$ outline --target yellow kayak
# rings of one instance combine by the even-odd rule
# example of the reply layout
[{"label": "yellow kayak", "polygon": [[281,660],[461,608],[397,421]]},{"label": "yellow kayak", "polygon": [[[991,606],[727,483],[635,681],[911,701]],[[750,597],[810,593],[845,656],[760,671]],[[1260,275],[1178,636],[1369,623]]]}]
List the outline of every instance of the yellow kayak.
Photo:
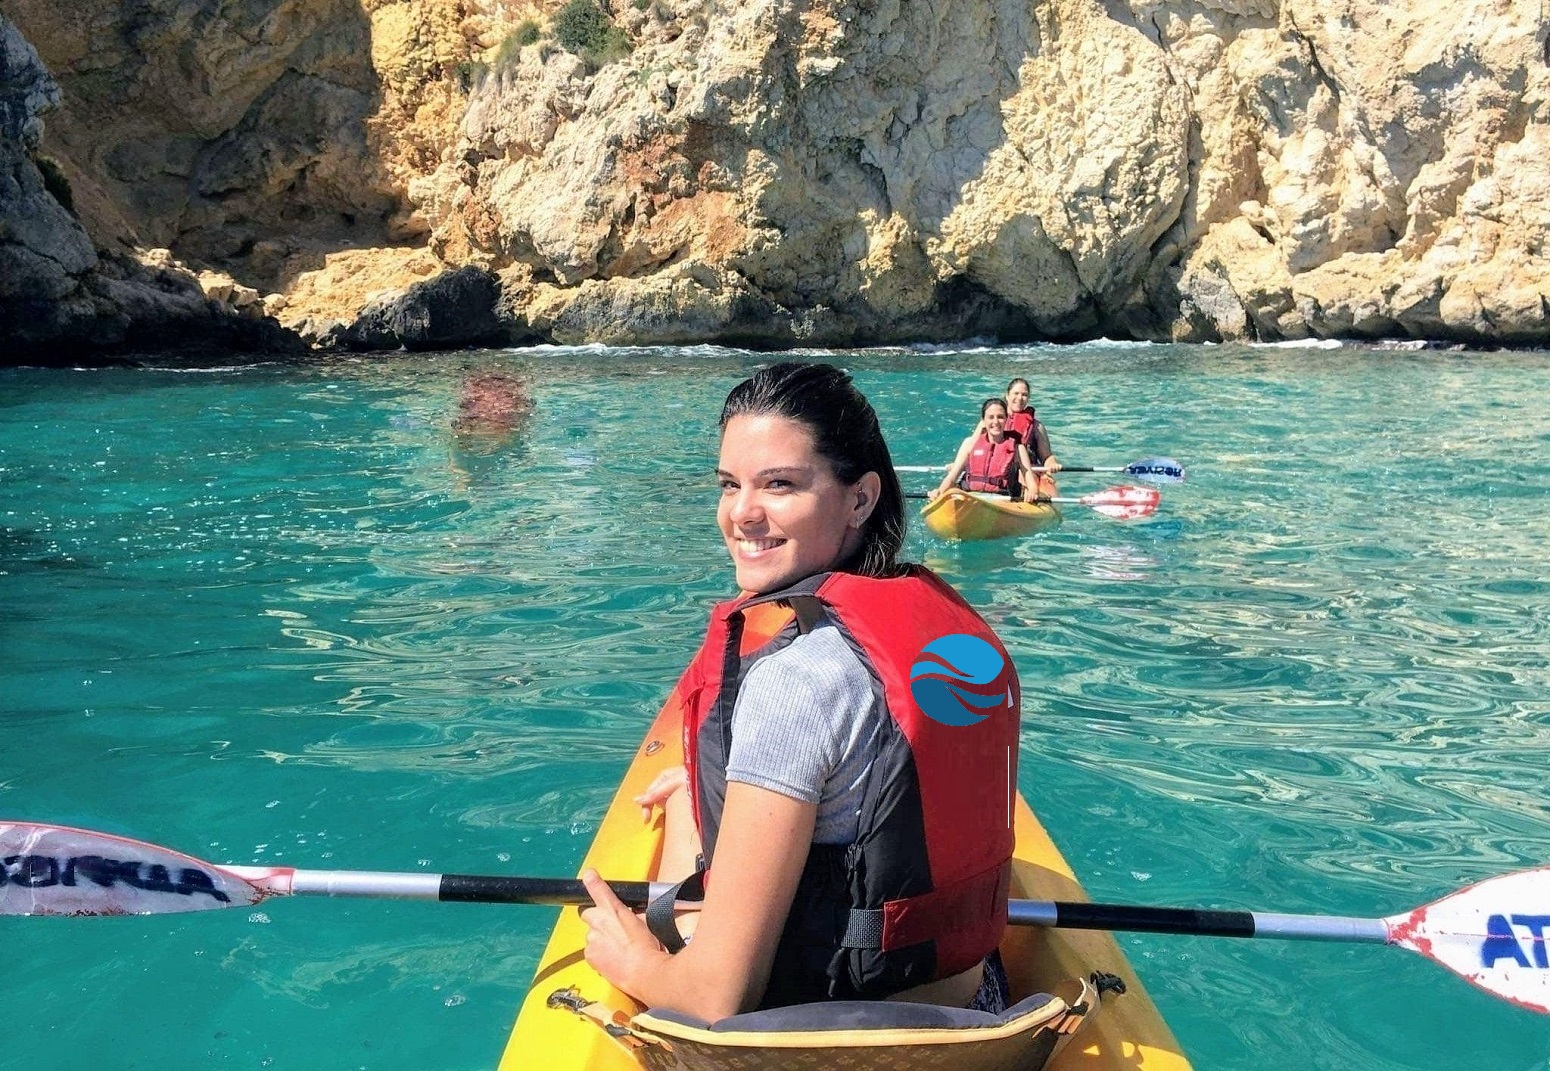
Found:
[{"label": "yellow kayak", "polygon": [[1026,503],[1009,499],[1002,495],[983,494],[952,488],[925,505],[922,516],[927,527],[939,537],[951,540],[972,541],[1027,535],[1059,522],[1060,512],[1053,503]]},{"label": "yellow kayak", "polygon": [[[1129,991],[1104,1001],[1102,1009],[1048,1065],[1049,1071],[1187,1071],[1191,1066],[1110,933],[1011,925],[1001,946],[1014,1001],[1030,993],[1069,991],[1071,981],[1101,970],[1121,977]],[[570,989],[585,1002],[611,1011],[620,1024],[644,1009],[589,968],[583,957],[586,930],[575,908],[562,910],[506,1046],[498,1071],[642,1071],[643,1062],[596,1021],[577,1014],[572,1007],[550,1006],[551,995]],[[645,825],[632,797],[644,790],[661,770],[682,763],[681,712],[676,692],[656,719],[626,773],[583,863],[616,880],[648,880],[655,876],[661,822]],[[1052,841],[1020,796],[1016,812],[1016,845],[1011,894],[1015,898],[1073,901],[1088,899]]]}]

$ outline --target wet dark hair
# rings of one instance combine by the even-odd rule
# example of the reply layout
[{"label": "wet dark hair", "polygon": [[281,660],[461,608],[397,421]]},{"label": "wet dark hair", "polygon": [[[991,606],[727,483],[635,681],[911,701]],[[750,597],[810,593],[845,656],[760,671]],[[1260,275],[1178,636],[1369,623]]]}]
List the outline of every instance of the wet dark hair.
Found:
[{"label": "wet dark hair", "polygon": [[1016,377],[1009,381],[1006,388],[1006,393],[1010,393],[1011,389],[1016,385],[1020,383],[1031,392],[1031,387],[1027,379],[1020,377]]},{"label": "wet dark hair", "polygon": [[863,527],[861,550],[842,567],[848,571],[872,577],[885,577],[898,572],[897,557],[903,545],[906,525],[902,490],[874,410],[846,372],[827,364],[786,362],[764,368],[732,389],[725,401],[719,423],[723,433],[730,419],[737,416],[778,415],[801,423],[811,432],[817,453],[827,461],[841,484],[852,485],[868,472],[876,472],[880,481],[879,499]]},{"label": "wet dark hair", "polygon": [[1008,404],[1005,399],[999,398],[989,398],[982,402],[981,409],[981,417],[984,417],[992,405],[999,405],[1006,412],[1010,415],[1010,409]]}]

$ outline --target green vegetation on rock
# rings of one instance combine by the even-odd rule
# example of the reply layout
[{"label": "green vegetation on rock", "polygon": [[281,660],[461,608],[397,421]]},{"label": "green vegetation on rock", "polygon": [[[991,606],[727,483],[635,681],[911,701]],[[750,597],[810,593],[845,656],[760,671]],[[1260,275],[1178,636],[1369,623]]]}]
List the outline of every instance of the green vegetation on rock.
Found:
[{"label": "green vegetation on rock", "polygon": [[613,24],[610,18],[594,0],[570,0],[556,15],[553,26],[556,41],[568,51],[580,56],[594,66],[601,66],[629,54],[631,47],[627,34]]},{"label": "green vegetation on rock", "polygon": [[539,26],[536,21],[529,19],[518,24],[501,42],[497,48],[492,65],[497,69],[509,69],[518,62],[522,48],[537,42],[541,35]]}]

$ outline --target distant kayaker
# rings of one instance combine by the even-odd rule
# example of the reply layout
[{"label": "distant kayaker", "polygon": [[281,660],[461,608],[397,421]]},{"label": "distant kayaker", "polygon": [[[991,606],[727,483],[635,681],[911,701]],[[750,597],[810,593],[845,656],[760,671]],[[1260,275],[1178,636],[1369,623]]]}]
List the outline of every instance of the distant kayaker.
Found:
[{"label": "distant kayaker", "polygon": [[1007,431],[1019,438],[1028,450],[1033,466],[1042,467],[1047,475],[1060,471],[1061,465],[1051,449],[1045,428],[1036,418],[1035,409],[1029,405],[1030,387],[1027,380],[1019,377],[1009,382],[1005,395],[1008,408]]},{"label": "distant kayaker", "polygon": [[[989,626],[947,584],[923,567],[896,561],[906,532],[902,492],[874,410],[845,373],[828,365],[785,363],[764,369],[732,390],[721,413],[718,522],[743,596],[714,608],[704,644],[681,681],[687,766],[671,768],[635,799],[649,821],[660,806],[665,826],[658,880],[689,879],[640,917],[622,904],[593,870],[582,876],[596,907],[586,909],[586,960],[601,975],[643,1003],[713,1021],[746,1010],[833,999],[894,999],[1000,1011],[1007,1001],[997,944],[1005,929],[1021,698],[1015,668]],[[702,909],[674,920],[673,903],[704,889]]]},{"label": "distant kayaker", "polygon": [[466,378],[461,387],[457,414],[452,423],[453,434],[472,452],[488,452],[509,441],[533,412],[533,405],[521,380],[505,373],[479,373]]},{"label": "distant kayaker", "polygon": [[497,372],[484,372],[470,375],[461,385],[457,412],[451,423],[449,463],[460,489],[465,489],[474,476],[518,442],[534,410],[534,406],[521,379],[509,374]]},{"label": "distant kayaker", "polygon": [[1053,494],[1052,483],[1032,471],[1032,460],[1022,440],[1008,431],[1008,403],[993,397],[982,402],[980,422],[974,433],[964,440],[939,486],[927,493],[933,499],[957,485],[969,491],[1006,495],[1033,502],[1040,494]]}]

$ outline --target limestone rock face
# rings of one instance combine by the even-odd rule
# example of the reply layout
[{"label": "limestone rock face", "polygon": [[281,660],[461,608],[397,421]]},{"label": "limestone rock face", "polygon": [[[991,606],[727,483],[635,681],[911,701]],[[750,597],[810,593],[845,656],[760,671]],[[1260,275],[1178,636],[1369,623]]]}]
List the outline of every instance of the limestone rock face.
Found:
[{"label": "limestone rock face", "polygon": [[[56,301],[75,289],[75,277],[96,266],[97,256],[82,226],[47,188],[35,158],[43,128],[43,113],[59,103],[59,89],[29,44],[11,24],[0,15],[0,301],[34,303]],[[25,330],[25,317],[12,326]]]},{"label": "limestone rock face", "polygon": [[1131,10],[1151,24],[1193,100],[1201,135],[1191,163],[1198,176],[1185,214],[1168,235],[1150,272],[1151,305],[1140,321],[1160,327],[1176,309],[1169,331],[1178,338],[1414,335],[1429,338],[1541,343],[1546,340],[1550,268],[1543,251],[1550,233],[1547,89],[1549,23],[1541,6],[1502,0],[1466,0],[1443,7],[1414,0],[1385,3],[1358,0],[1215,3],[1198,8],[1131,1]]},{"label": "limestone rock face", "polygon": [[1188,340],[1403,336],[1527,344],[1550,342],[1550,18],[1521,0],[1072,0],[939,0],[929,5],[886,0],[601,0],[626,49],[575,55],[556,39],[554,0],[82,0],[4,0],[63,90],[40,147],[58,159],[90,243],[60,239],[60,262],[153,245],[218,274],[209,293],[275,312],[316,340],[405,339],[382,319],[407,288],[467,265],[495,274],[498,333],[511,340],[841,345],[990,334],[1006,338],[1133,337]]},{"label": "limestone rock face", "polygon": [[615,303],[637,283],[654,308],[673,287],[645,281],[683,263],[711,267],[672,306],[723,323],[732,304],[778,309],[766,341],[858,342],[994,331],[1062,337],[1091,331],[1139,283],[1151,246],[1176,219],[1188,190],[1189,99],[1171,76],[1165,55],[1134,26],[1113,22],[1095,4],[1066,0],[1036,9],[1000,0],[954,0],[934,5],[755,2],[731,6],[686,0],[620,19],[638,41],[633,54],[594,73],[576,57],[540,42],[477,87],[465,120],[462,149],[426,192],[441,249],[530,266],[539,282],[572,289],[586,281],[608,282]]},{"label": "limestone rock face", "polygon": [[63,89],[63,105],[50,121],[47,149],[69,165],[72,182],[87,192],[80,211],[97,242],[172,248],[181,260],[230,271],[246,284],[265,291],[289,283],[335,248],[422,242],[427,226],[404,199],[408,182],[436,166],[465,108],[458,67],[468,59],[464,4],[447,0],[149,0],[126,5],[112,0],[6,0],[7,13],[26,33]]},{"label": "limestone rock face", "polygon": [[477,267],[467,266],[410,286],[403,294],[384,298],[369,304],[349,327],[341,332],[335,344],[348,349],[371,351],[404,348],[411,350],[447,349],[473,345],[496,345],[506,342],[506,333],[494,314],[501,291],[496,276]]},{"label": "limestone rock face", "polygon": [[59,103],[59,88],[15,26],[0,15],[0,360],[45,362],[69,361],[137,347],[164,349],[186,342],[231,349],[280,349],[289,343],[277,324],[243,316],[206,295],[192,275],[175,264],[150,264],[118,251],[99,256],[81,223],[65,204],[74,200],[56,161],[38,154],[46,111]]},{"label": "limestone rock face", "polygon": [[[637,43],[633,54],[599,70],[541,41],[476,88],[456,155],[418,190],[442,255],[526,266],[538,283],[512,302],[586,337],[614,337],[632,291],[647,308],[726,328],[731,304],[768,309],[768,340],[871,341],[984,331],[1055,338],[1104,333],[1187,339],[1402,335],[1504,341],[1547,339],[1547,294],[1546,24],[1542,12],[1512,0],[1469,0],[1447,11],[1412,2],[1265,0],[1111,4],[1066,0],[1031,6],[999,0],[950,0],[932,5],[760,0],[733,6],[684,0],[616,16]],[[605,284],[612,321],[554,314],[558,289],[584,308],[598,308],[597,283]],[[679,269],[690,263],[713,269],[687,284]]]}]

